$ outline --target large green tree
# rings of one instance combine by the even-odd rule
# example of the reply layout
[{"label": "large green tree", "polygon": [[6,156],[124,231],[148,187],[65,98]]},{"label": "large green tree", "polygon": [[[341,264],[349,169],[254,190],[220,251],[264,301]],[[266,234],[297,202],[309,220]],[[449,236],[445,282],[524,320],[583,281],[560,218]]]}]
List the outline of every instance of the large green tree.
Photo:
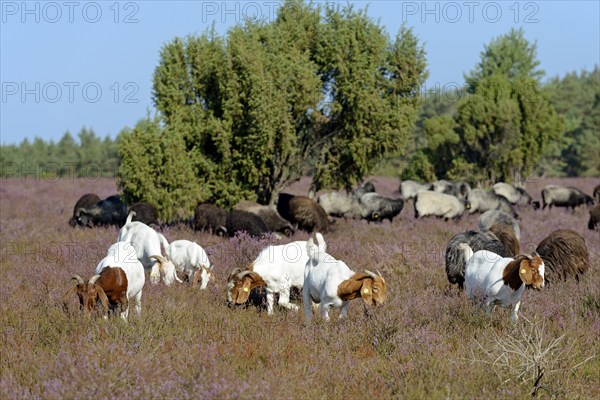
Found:
[{"label": "large green tree", "polygon": [[466,75],[467,89],[470,94],[459,101],[456,113],[452,119],[447,116],[435,117],[424,124],[428,144],[420,152],[419,158],[425,156],[435,171],[437,178],[459,179],[477,183],[492,181],[522,181],[535,172],[541,159],[551,148],[551,143],[557,140],[562,130],[562,121],[542,91],[539,80],[543,75],[536,56],[536,46],[525,39],[522,30],[512,30],[507,34],[496,38],[486,47],[481,59],[473,71]]},{"label": "large green tree", "polygon": [[[182,161],[194,182],[204,190],[188,200],[179,200],[179,206],[189,210],[193,201],[215,200],[222,205],[229,206],[242,198],[258,199],[261,203],[272,205],[283,188],[312,171],[314,191],[324,187],[349,187],[360,181],[374,166],[379,158],[402,149],[415,120],[419,99],[419,87],[425,78],[425,59],[423,50],[410,30],[403,27],[394,40],[362,10],[357,11],[351,6],[337,8],[301,2],[285,1],[273,22],[248,21],[231,29],[225,38],[211,30],[201,35],[175,39],[162,49],[154,77],[153,97],[158,111],[158,119],[147,119],[133,130],[125,132],[121,145],[144,148],[144,134],[135,132],[148,128],[159,145],[175,133],[182,143]],[[125,167],[120,170],[120,182],[127,196],[138,199],[155,186],[151,171]],[[146,164],[144,160],[132,161],[126,157],[148,157],[142,152],[134,154],[125,149],[120,152],[124,165]],[[164,175],[164,202],[169,191],[177,188],[177,178]],[[170,158],[163,154],[162,163]]]}]

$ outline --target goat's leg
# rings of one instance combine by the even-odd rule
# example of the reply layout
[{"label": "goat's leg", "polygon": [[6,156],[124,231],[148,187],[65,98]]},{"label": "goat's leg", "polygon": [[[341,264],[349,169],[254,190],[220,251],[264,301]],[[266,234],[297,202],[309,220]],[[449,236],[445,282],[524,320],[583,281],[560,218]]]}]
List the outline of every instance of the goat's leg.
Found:
[{"label": "goat's leg", "polygon": [[126,322],[128,318],[128,316],[129,302],[126,295],[122,295],[124,296],[121,298],[121,316]]},{"label": "goat's leg", "polygon": [[511,319],[513,323],[516,323],[518,319],[518,314],[520,307],[520,301],[519,301],[512,307],[511,314]]},{"label": "goat's leg", "polygon": [[307,322],[310,322],[312,318],[312,310],[311,303],[312,303],[309,292],[308,285],[304,285],[303,290],[303,297],[304,309],[305,315]]},{"label": "goat's leg", "polygon": [[141,315],[141,305],[142,291],[140,291],[135,297],[134,299],[135,303],[135,309],[136,313],[138,316]]},{"label": "goat's leg", "polygon": [[278,304],[283,307],[292,310],[296,311],[299,307],[297,305],[290,303],[290,292],[291,288],[292,287],[289,286],[282,288],[279,294],[279,299]]},{"label": "goat's leg", "polygon": [[272,315],[273,314],[274,302],[274,294],[267,286],[266,290],[267,306],[267,311],[268,315]]},{"label": "goat's leg", "polygon": [[342,319],[346,317],[349,309],[350,302],[348,301],[344,301],[342,306],[340,314],[339,319]]},{"label": "goat's leg", "polygon": [[326,321],[330,321],[329,312],[330,305],[323,302],[321,302],[320,307],[321,314],[322,318]]}]

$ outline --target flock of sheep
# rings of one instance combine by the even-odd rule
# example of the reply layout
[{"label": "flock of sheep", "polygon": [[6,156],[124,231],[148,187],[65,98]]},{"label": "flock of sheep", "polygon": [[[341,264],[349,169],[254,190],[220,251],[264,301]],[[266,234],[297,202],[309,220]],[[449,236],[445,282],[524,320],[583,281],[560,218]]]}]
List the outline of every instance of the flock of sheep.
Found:
[{"label": "flock of sheep", "polygon": [[[372,184],[368,183],[348,194],[331,192],[321,195],[317,201],[304,196],[280,195],[277,210],[251,202],[241,202],[230,213],[213,204],[198,205],[192,224],[196,230],[209,230],[215,234],[232,236],[235,232],[245,231],[254,236],[274,232],[290,235],[296,228],[315,233],[309,240],[265,247],[248,267],[232,271],[227,280],[227,300],[231,306],[247,303],[254,288],[265,287],[268,314],[272,314],[277,293],[279,306],[294,310],[299,308],[289,300],[293,288],[302,290],[306,320],[312,319],[312,305],[319,304],[322,317],[328,321],[330,307],[341,308],[340,319],[347,314],[350,300],[361,298],[368,306],[385,303],[387,290],[385,279],[373,271],[356,272],[329,254],[323,234],[329,231],[331,217],[358,218],[373,221],[393,220],[401,211],[405,201],[412,199],[417,218],[432,215],[448,219],[459,217],[465,210],[482,212],[478,229],[456,234],[448,242],[445,254],[447,280],[465,290],[469,298],[482,301],[490,315],[495,305],[512,308],[512,319],[517,320],[521,295],[526,287],[541,289],[545,283],[573,277],[577,279],[590,267],[588,251],[584,240],[577,232],[570,230],[557,230],[542,241],[532,254],[520,254],[520,230],[514,206],[536,205],[524,189],[502,183],[495,184],[490,191],[470,188],[466,183],[439,181],[429,185],[405,180],[400,187],[402,198],[392,199],[377,194]],[[141,299],[146,272],[150,272],[151,283],[157,284],[162,280],[167,285],[182,281],[177,274],[203,290],[213,277],[213,268],[204,249],[196,243],[186,240],[178,240],[169,244],[166,238],[152,227],[159,225],[156,210],[148,203],[137,203],[128,208],[116,195],[103,200],[92,194],[86,194],[75,205],[70,225],[74,226],[121,225],[116,243],[109,248],[106,257],[99,262],[93,277],[86,283],[78,274],[73,277],[77,284],[65,294],[65,303],[76,293],[83,311],[90,313],[100,304],[106,315],[120,308],[122,318],[127,319],[129,302],[133,301],[137,313],[141,313]],[[548,185],[542,191],[542,207],[572,207],[593,204],[593,199],[576,188]],[[594,229],[600,222],[600,204],[591,209],[589,228]],[[596,200],[600,203],[600,185],[593,190]]]}]

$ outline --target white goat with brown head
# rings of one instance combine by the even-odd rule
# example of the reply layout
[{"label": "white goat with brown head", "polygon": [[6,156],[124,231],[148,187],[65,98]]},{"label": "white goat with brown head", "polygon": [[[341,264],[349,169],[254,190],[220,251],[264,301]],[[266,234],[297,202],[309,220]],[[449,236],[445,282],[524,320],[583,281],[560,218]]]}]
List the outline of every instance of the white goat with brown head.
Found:
[{"label": "white goat with brown head", "polygon": [[465,287],[468,298],[475,300],[480,299],[484,303],[487,313],[491,316],[494,306],[498,305],[505,308],[512,307],[511,316],[512,321],[517,322],[522,294],[526,287],[532,287],[538,290],[544,286],[544,274],[545,266],[543,261],[537,253],[530,255],[519,255],[513,258],[509,257],[504,258],[490,251],[482,250],[473,253],[470,247],[464,243],[460,244],[466,261],[465,274]]},{"label": "white goat with brown head", "polygon": [[64,298],[65,306],[68,299],[75,293],[78,297],[81,309],[89,316],[98,303],[102,305],[105,315],[110,309],[114,311],[120,306],[122,319],[127,320],[129,300],[134,300],[137,314],[141,314],[141,301],[142,291],[145,281],[144,268],[136,256],[135,248],[129,243],[119,242],[112,245],[109,249],[108,254],[97,266],[96,273],[87,283],[78,275],[74,275],[71,279],[76,280],[76,286],[69,289]]},{"label": "white goat with brown head", "polygon": [[317,232],[315,245],[311,237],[307,243],[307,251],[309,258],[305,267],[303,293],[304,306],[306,319],[310,321],[312,317],[311,302],[320,304],[320,311],[323,318],[329,321],[329,311],[331,307],[341,308],[340,319],[346,317],[351,299],[362,298],[366,305],[379,305],[384,303],[386,299],[386,283],[383,277],[367,270],[363,273],[357,273],[351,270],[343,261],[337,260],[330,255],[326,253],[325,243],[322,236]]}]

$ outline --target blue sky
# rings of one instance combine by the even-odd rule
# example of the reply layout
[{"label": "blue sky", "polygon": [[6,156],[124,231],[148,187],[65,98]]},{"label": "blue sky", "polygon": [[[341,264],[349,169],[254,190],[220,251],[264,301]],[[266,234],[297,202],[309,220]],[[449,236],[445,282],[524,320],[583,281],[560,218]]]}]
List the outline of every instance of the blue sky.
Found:
[{"label": "blue sky", "polygon": [[[0,48],[0,140],[2,144],[20,143],[24,138],[40,137],[46,140],[58,140],[67,130],[76,135],[83,126],[93,128],[98,135],[115,137],[124,126],[132,126],[149,112],[154,113],[151,98],[151,81],[161,47],[175,37],[201,33],[214,23],[218,33],[225,34],[228,28],[248,17],[273,18],[280,3],[276,0],[240,1],[2,1],[0,5],[1,15]],[[450,88],[462,85],[463,74],[474,67],[485,44],[514,27],[523,27],[526,38],[538,44],[538,56],[547,78],[592,68],[600,62],[600,1],[465,1],[366,1],[354,2],[360,9],[368,5],[370,15],[384,26],[390,35],[395,35],[402,23],[412,28],[427,50],[429,77],[423,92],[436,86]]]}]

